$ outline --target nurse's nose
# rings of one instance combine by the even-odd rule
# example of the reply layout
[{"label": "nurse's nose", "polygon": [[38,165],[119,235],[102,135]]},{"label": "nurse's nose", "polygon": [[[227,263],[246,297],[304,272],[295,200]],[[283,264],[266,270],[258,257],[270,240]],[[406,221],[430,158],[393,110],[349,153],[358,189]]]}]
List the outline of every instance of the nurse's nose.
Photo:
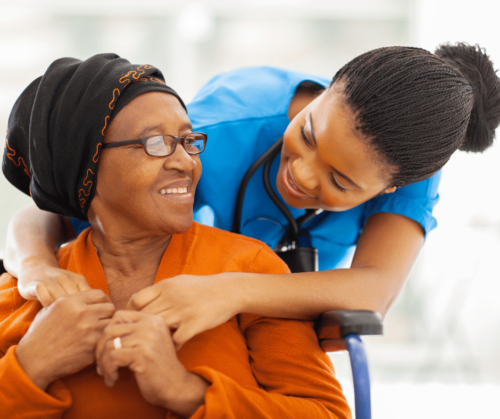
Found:
[{"label": "nurse's nose", "polygon": [[319,185],[318,179],[314,172],[312,164],[304,159],[299,157],[292,162],[292,166],[293,174],[295,179],[299,184],[298,186],[311,191],[316,189]]}]

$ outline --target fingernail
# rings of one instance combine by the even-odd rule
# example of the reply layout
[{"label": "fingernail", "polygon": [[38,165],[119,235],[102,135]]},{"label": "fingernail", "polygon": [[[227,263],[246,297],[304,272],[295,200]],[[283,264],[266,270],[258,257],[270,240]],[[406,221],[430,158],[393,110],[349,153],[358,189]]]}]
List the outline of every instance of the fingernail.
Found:
[{"label": "fingernail", "polygon": [[111,387],[115,386],[114,385],[114,382],[109,380],[105,380],[105,382],[106,386]]},{"label": "fingernail", "polygon": [[97,374],[101,376],[102,374],[102,372],[99,366],[97,366],[96,369]]}]

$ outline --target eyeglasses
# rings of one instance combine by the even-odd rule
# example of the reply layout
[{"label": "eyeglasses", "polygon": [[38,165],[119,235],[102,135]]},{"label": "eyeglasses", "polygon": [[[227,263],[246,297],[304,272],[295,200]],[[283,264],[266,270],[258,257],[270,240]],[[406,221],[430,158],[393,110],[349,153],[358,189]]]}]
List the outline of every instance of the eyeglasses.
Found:
[{"label": "eyeglasses", "polygon": [[204,151],[207,139],[207,134],[197,132],[193,132],[181,137],[176,137],[168,134],[154,135],[137,139],[103,144],[102,148],[108,148],[124,146],[134,144],[141,144],[147,155],[154,157],[165,157],[174,153],[178,143],[181,142],[186,152],[191,155],[197,155]]}]

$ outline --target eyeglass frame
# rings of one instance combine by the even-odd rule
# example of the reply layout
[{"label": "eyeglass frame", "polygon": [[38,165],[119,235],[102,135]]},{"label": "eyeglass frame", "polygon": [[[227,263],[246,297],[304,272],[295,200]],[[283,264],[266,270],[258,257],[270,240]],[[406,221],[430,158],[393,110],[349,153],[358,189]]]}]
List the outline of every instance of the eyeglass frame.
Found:
[{"label": "eyeglass frame", "polygon": [[[167,134],[157,134],[144,137],[138,139],[107,143],[103,144],[101,148],[110,148],[123,146],[128,145],[137,144],[141,144],[144,151],[148,156],[155,157],[167,157],[175,153],[176,148],[178,143],[181,142],[184,149],[189,155],[199,155],[205,150],[208,137],[208,135],[204,133],[200,132],[191,132],[182,137],[177,137],[173,135]],[[152,155],[148,153],[146,143],[149,138],[157,137],[159,136],[166,136],[170,137],[174,139],[174,145],[173,149],[171,153],[164,156],[160,156]],[[186,137],[193,134],[201,134],[204,138],[204,145],[202,150],[198,153],[191,153],[186,150],[184,143]]]}]

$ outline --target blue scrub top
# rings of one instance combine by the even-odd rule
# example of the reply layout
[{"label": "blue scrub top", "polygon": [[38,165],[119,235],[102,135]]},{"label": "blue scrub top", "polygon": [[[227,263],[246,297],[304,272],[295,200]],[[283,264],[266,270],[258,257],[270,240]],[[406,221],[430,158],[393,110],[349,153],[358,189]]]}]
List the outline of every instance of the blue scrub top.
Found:
[{"label": "blue scrub top", "polygon": [[[329,85],[331,79],[270,67],[254,67],[240,69],[217,75],[201,89],[187,108],[194,130],[208,133],[208,144],[201,157],[203,172],[195,197],[195,220],[230,231],[232,227],[237,193],[243,176],[254,161],[282,136],[289,122],[287,114],[289,105],[297,87],[304,81],[310,81],[324,87]],[[363,227],[370,215],[380,212],[401,214],[418,222],[427,235],[437,224],[431,212],[439,198],[437,190],[441,171],[429,179],[398,189],[393,193],[377,197],[348,211],[323,213],[304,226],[309,230],[313,246],[318,249],[320,271],[342,267],[351,258]],[[286,219],[269,198],[263,186],[262,167],[252,176],[247,188],[241,218],[241,233],[261,240],[272,248],[276,246],[288,226]],[[279,156],[271,165],[271,178],[273,186],[277,194],[275,181],[279,165]],[[305,214],[304,210],[287,206],[295,218]],[[76,232],[87,225],[72,219]]]}]

